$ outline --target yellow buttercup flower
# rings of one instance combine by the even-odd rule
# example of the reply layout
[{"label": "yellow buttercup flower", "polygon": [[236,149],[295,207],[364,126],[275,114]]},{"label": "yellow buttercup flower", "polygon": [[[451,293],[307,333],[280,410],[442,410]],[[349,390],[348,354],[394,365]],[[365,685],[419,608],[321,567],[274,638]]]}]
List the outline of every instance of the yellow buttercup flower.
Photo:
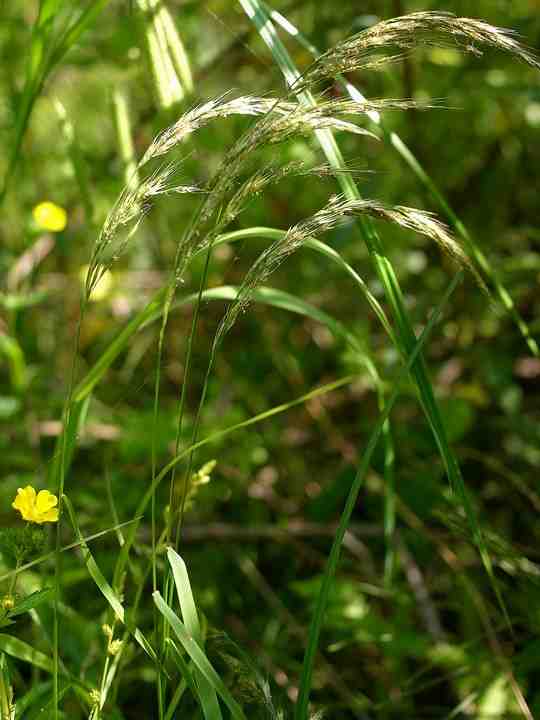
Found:
[{"label": "yellow buttercup flower", "polygon": [[41,229],[53,232],[61,232],[66,227],[67,221],[67,213],[63,208],[50,201],[44,201],[35,206],[32,212],[35,222]]},{"label": "yellow buttercup flower", "polygon": [[0,604],[3,609],[7,611],[12,610],[15,604],[14,597],[10,594],[6,594],[2,599]]},{"label": "yellow buttercup flower", "polygon": [[59,511],[57,507],[58,502],[58,498],[47,490],[42,490],[36,494],[36,490],[29,485],[24,488],[19,488],[12,506],[21,513],[23,519],[32,522],[40,524],[47,522],[57,522],[59,517]]}]

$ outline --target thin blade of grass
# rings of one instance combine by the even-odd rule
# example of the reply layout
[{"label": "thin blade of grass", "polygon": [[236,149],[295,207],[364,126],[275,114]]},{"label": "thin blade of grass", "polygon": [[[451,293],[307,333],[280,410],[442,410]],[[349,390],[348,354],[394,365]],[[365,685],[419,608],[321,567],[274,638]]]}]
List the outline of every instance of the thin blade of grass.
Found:
[{"label": "thin blade of grass", "polygon": [[187,569],[185,563],[179,554],[175,552],[170,546],[167,550],[167,555],[172,571],[182,614],[183,620],[187,629],[193,636],[198,643],[202,645],[202,634],[198,616]]},{"label": "thin blade of grass", "polygon": [[191,668],[189,664],[185,659],[183,654],[172,639],[169,636],[166,640],[166,644],[172,649],[174,660],[178,666],[183,677],[183,682],[178,687],[182,689],[179,694],[175,692],[165,716],[166,718],[171,716],[180,699],[181,696],[185,690],[189,688],[195,697],[197,696],[197,689]]},{"label": "thin blade of grass", "polygon": [[35,667],[53,674],[54,667],[52,658],[37,650],[23,641],[11,635],[0,633],[0,651],[4,652],[9,655],[19,660],[27,662]]},{"label": "thin blade of grass", "polygon": [[13,702],[13,691],[9,669],[7,665],[5,653],[1,653],[0,658],[0,717],[4,720],[14,720],[15,716],[15,708]]},{"label": "thin blade of grass", "polygon": [[234,720],[246,720],[246,716],[221,679],[194,638],[190,635],[185,626],[171,608],[166,604],[159,591],[154,591],[153,596],[154,602],[159,611],[169,624],[189,656],[195,665],[214,689],[221,697],[229,709]]},{"label": "thin blade of grass", "polygon": [[[199,645],[203,648],[203,638],[195,603],[186,566],[183,560],[170,546],[167,550],[167,555],[172,571],[183,619],[187,630]],[[195,676],[202,710],[206,720],[220,720],[222,716],[215,690],[200,671],[196,669]]]},{"label": "thin blade of grass", "polygon": [[371,459],[380,435],[400,392],[401,383],[427,340],[452,294],[462,279],[464,274],[461,272],[456,275],[439,304],[432,314],[407,362],[394,383],[394,388],[385,405],[370,436],[346,501],[327,561],[309,631],[299,687],[299,693],[295,713],[296,720],[308,720],[309,699],[314,663],[330,590],[336,572],[343,540],[360,490],[363,484],[371,463]]},{"label": "thin blade of grass", "polygon": [[49,598],[53,590],[52,588],[44,588],[44,589],[33,592],[15,605],[12,610],[9,611],[9,617],[13,617],[28,612]]}]

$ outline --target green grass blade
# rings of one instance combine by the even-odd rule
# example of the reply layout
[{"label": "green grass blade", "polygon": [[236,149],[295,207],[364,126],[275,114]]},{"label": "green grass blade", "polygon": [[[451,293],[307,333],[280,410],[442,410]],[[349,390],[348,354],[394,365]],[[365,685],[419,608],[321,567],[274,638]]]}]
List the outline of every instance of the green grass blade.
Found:
[{"label": "green grass blade", "polygon": [[15,708],[13,704],[13,690],[8,666],[7,665],[5,653],[0,654],[0,716],[2,720],[14,720],[15,714]]},{"label": "green grass blade", "polygon": [[54,667],[52,658],[35,649],[23,641],[11,635],[0,633],[0,651],[4,652],[9,655],[17,659],[28,663],[39,669],[43,670],[52,674]]},{"label": "green grass blade", "polygon": [[159,611],[169,624],[194,664],[213,688],[217,694],[219,694],[229,709],[234,720],[246,720],[246,716],[208,660],[200,646],[187,630],[184,624],[165,602],[160,594],[157,590],[153,595],[154,602]]},{"label": "green grass blade", "polygon": [[176,553],[173,548],[167,548],[167,555],[172,571],[184,623],[189,633],[191,633],[197,642],[202,645],[202,634],[195,603],[192,591],[186,566],[181,556]]},{"label": "green grass blade", "polygon": [[[183,560],[172,548],[167,548],[167,555],[172,571],[183,619],[187,630],[201,647],[203,646],[203,638],[195,603],[186,566]],[[195,674],[202,710],[206,720],[220,720],[222,716],[216,693],[212,686],[198,669]]]},{"label": "green grass blade", "polygon": [[308,720],[309,698],[314,664],[321,630],[330,590],[336,571],[342,545],[357,498],[370,466],[372,456],[384,426],[388,419],[399,394],[402,381],[412,366],[438,320],[444,307],[464,275],[460,272],[453,280],[441,301],[432,314],[415,347],[409,358],[406,366],[401,372],[394,384],[394,388],[385,405],[370,436],[344,507],[327,562],[309,631],[299,688],[299,694],[295,712],[295,720]]},{"label": "green grass blade", "polygon": [[[361,361],[375,381],[379,383],[379,377],[375,365],[355,335],[350,331],[338,320],[304,300],[287,292],[269,287],[260,287],[253,292],[254,302],[285,310],[308,318],[326,326],[335,337],[343,339],[355,352],[357,359]],[[203,301],[216,300],[227,300],[233,302],[237,297],[239,288],[235,286],[223,286],[206,290],[202,296]],[[194,302],[196,298],[194,294],[181,299],[175,303],[175,307]]]},{"label": "green grass blade", "polygon": [[10,609],[8,616],[13,617],[28,612],[49,598],[52,592],[52,588],[44,588],[44,589],[33,592],[15,605],[11,611]]},{"label": "green grass blade", "polygon": [[172,649],[172,656],[179,668],[183,678],[182,682],[178,684],[178,686],[173,696],[165,714],[165,720],[171,720],[183,694],[189,688],[195,697],[197,697],[197,689],[189,663],[185,659],[182,653],[171,638],[167,637],[165,641],[167,646]]}]

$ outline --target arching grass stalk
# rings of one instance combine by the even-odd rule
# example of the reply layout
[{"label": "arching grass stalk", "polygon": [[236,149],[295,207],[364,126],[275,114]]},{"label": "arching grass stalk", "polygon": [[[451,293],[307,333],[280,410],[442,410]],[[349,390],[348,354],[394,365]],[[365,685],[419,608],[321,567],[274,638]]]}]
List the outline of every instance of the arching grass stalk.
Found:
[{"label": "arching grass stalk", "polygon": [[[287,403],[282,404],[223,430],[214,433],[185,448],[165,465],[145,492],[139,503],[135,515],[138,519],[131,527],[130,531],[126,533],[125,542],[120,551],[115,570],[115,578],[121,577],[125,569],[129,553],[135,538],[140,518],[143,517],[151,500],[152,494],[175,466],[184,461],[189,454],[211,443],[222,439],[232,433],[260,422],[321,394],[327,392],[351,381],[353,377],[348,377],[314,390],[307,394]],[[400,376],[404,376],[409,370],[422,346],[416,347],[420,341],[415,342],[416,353],[410,358]],[[447,300],[445,295],[433,313],[439,315]],[[460,272],[452,284],[452,291],[462,277]],[[426,335],[422,336],[422,345],[427,341],[427,337],[432,328],[430,325]],[[231,299],[237,295],[236,290],[231,295]]]},{"label": "arching grass stalk", "polygon": [[[136,510],[136,520],[131,526],[130,531],[126,533],[125,542],[121,549],[115,570],[115,578],[121,577],[124,572],[130,549],[134,541],[139,521],[144,514],[151,500],[152,495],[160,484],[169,474],[176,465],[183,461],[196,450],[208,444],[222,439],[232,433],[260,422],[299,404],[303,404],[308,400],[335,389],[351,382],[353,377],[346,377],[310,392],[290,402],[285,403],[209,436],[198,441],[192,446],[188,446],[166,465],[147,489]],[[462,273],[459,273],[435,310],[421,337],[417,342],[417,347],[399,376],[400,380],[406,375],[422,346],[426,341],[449,298],[451,293],[462,278]],[[370,446],[375,447],[392,405],[396,400],[391,398],[392,402],[388,401],[386,406],[387,412],[381,416],[380,420],[376,427],[377,437],[372,436]],[[397,396],[399,381],[396,381],[394,394]],[[231,298],[236,296],[238,292],[232,291]],[[113,580],[113,586],[116,586],[116,580]]]},{"label": "arching grass stalk", "polygon": [[[287,166],[268,172],[258,170],[234,191],[242,173],[259,147],[284,141],[309,129],[333,128],[363,134],[367,131],[341,119],[340,115],[366,110],[355,103],[334,101],[321,104],[307,110],[297,104],[248,96],[226,101],[221,97],[189,111],[154,139],[137,167],[141,169],[152,159],[161,157],[209,120],[233,114],[273,116],[252,127],[231,149],[209,185],[206,200],[196,214],[191,226],[178,245],[171,279],[167,293],[159,343],[154,399],[154,426],[157,419],[162,351],[169,307],[174,297],[176,287],[190,258],[200,247],[211,247],[219,230],[227,226],[241,211],[252,195],[261,191],[267,183],[286,175],[295,169]],[[195,188],[170,185],[176,164],[170,163],[162,166],[139,183],[125,187],[105,223],[94,248],[87,283],[87,292],[91,291],[105,271],[124,251],[155,196],[173,192],[193,192]],[[358,204],[357,210],[371,213],[427,233],[458,255],[459,249],[436,222],[419,211],[403,208],[389,209],[372,201]],[[192,340],[188,346],[186,366],[188,371],[184,381],[178,416],[177,439],[181,432],[185,393],[188,382]],[[344,213],[348,203],[336,201],[328,210],[329,214]],[[204,234],[202,244],[199,237],[205,224],[209,226]],[[402,107],[403,103],[390,102],[390,106]],[[197,321],[197,312],[191,334],[192,339]],[[155,447],[153,448],[153,465],[155,473]],[[157,580],[155,569],[153,575],[154,585]],[[366,104],[373,109],[381,105]],[[155,545],[155,512],[153,540]],[[175,486],[173,473],[171,489]]]},{"label": "arching grass stalk", "polygon": [[[93,390],[102,379],[110,366],[124,350],[135,333],[141,328],[161,317],[167,291],[167,287],[159,289],[145,306],[130,320],[77,385],[74,390],[71,416],[72,420],[81,414]],[[393,338],[393,332],[385,313],[377,300],[370,292],[366,284],[354,269],[332,248],[319,240],[311,237],[306,239],[303,246],[325,257],[349,276],[366,299],[391,339]],[[262,227],[253,227],[222,234],[216,238],[215,245],[259,238],[275,241],[284,238],[286,230]],[[55,475],[55,467],[61,457],[62,437],[60,437],[55,448],[51,473],[52,483]],[[66,466],[70,465],[72,453],[68,451]],[[201,248],[194,253],[195,257],[205,252],[205,248]],[[180,303],[190,300],[187,298]]]},{"label": "arching grass stalk", "polygon": [[[311,76],[313,82],[318,82],[325,73],[332,76],[346,67],[369,63],[361,53],[370,46],[368,40],[358,51],[344,43],[344,48],[337,46],[323,57],[327,62],[311,68],[302,77],[277,34],[271,19],[259,0],[239,0],[240,4],[257,29],[261,37],[271,52],[285,79],[287,86],[295,92],[300,104],[310,108],[316,105],[315,99],[309,90],[306,79]],[[459,464],[449,444],[446,431],[421,351],[411,367],[411,373],[418,391],[420,401],[444,465],[452,489],[463,505],[471,531],[473,540],[477,547],[494,593],[503,613],[508,619],[505,605],[495,578],[491,560],[472,505],[467,495]],[[397,348],[406,364],[415,346],[415,336],[398,278],[371,219],[360,215],[358,224],[375,269],[380,279],[393,315],[396,328]],[[408,47],[416,40],[415,30],[422,27],[422,19],[427,17],[429,26],[432,16],[428,13],[419,13],[389,22],[390,29],[384,23],[379,33],[379,26],[370,29],[370,38],[376,48],[381,46],[381,38],[389,37],[390,44]],[[336,178],[347,200],[360,201],[361,197],[353,178],[343,172],[345,161],[330,129],[315,130],[315,135],[329,163],[336,171]],[[444,16],[447,21],[452,16]]]},{"label": "arching grass stalk", "polygon": [[[381,132],[384,139],[400,156],[434,201],[457,235],[461,239],[468,254],[478,271],[493,288],[499,301],[512,318],[526,342],[531,353],[537,357],[540,353],[537,342],[532,336],[530,328],[519,313],[511,296],[485,254],[435,182],[411,150],[396,132],[389,130],[383,116],[377,111],[370,111],[367,115],[371,121]],[[272,9],[264,1],[263,6],[274,21],[312,55],[315,59],[320,58],[322,54],[302,33],[299,29],[280,13]],[[362,103],[366,102],[366,98],[358,88],[340,74],[335,77],[352,99]]]}]

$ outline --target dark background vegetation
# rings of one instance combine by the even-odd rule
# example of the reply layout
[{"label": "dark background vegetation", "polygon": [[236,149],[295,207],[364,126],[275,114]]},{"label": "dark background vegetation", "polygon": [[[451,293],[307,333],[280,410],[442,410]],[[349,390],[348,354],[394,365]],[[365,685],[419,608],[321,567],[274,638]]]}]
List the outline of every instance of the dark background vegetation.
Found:
[{"label": "dark background vegetation", "polygon": [[[425,352],[451,440],[486,537],[514,629],[509,633],[463,518],[453,508],[443,467],[412,386],[406,384],[392,415],[397,496],[397,567],[391,586],[382,586],[384,566],[382,452],[378,451],[356,509],[333,590],[321,640],[313,697],[329,718],[354,718],[349,695],[367,696],[366,718],[521,717],[507,674],[510,666],[534,716],[540,715],[539,414],[540,361],[533,358],[513,323],[469,277],[456,291]],[[195,458],[196,467],[215,457],[218,466],[187,512],[183,553],[199,605],[210,626],[208,651],[239,698],[246,691],[224,654],[223,631],[245,650],[269,680],[275,701],[289,714],[296,691],[307,629],[325,559],[360,453],[378,415],[377,398],[352,352],[323,326],[294,314],[254,304],[228,335],[218,357],[203,415],[203,437],[349,373],[359,373],[356,382],[208,447]],[[125,179],[111,96],[119,87],[128,99],[130,128],[138,158],[156,133],[192,104],[228,91],[259,95],[283,90],[281,74],[236,2],[167,0],[194,72],[195,94],[177,108],[159,109],[138,15],[127,2],[111,1],[47,81],[35,105],[14,178],[3,205],[0,232],[0,276],[3,285],[16,260],[37,240],[30,213],[37,203],[48,198],[68,210],[68,226],[19,290],[35,300],[19,310],[0,305],[0,331],[17,345],[0,345],[0,468],[2,475],[2,525],[17,524],[10,504],[18,486],[46,486],[73,357],[82,278],[95,236]],[[384,73],[358,73],[353,79],[368,97],[412,97],[420,101],[438,100],[449,109],[389,113],[387,118],[443,190],[501,276],[534,334],[540,330],[538,175],[540,164],[540,74],[504,54],[460,55],[452,48],[425,48]],[[66,488],[86,535],[115,525],[105,485],[108,476],[121,522],[130,518],[149,480],[158,323],[143,328],[96,389]],[[128,254],[113,269],[113,286],[89,307],[81,336],[80,373],[92,365],[135,311],[166,280],[177,241],[193,210],[193,200],[182,196],[162,200],[140,228]],[[382,18],[419,9],[447,10],[518,30],[532,48],[540,48],[540,6],[537,0],[311,2],[275,3],[321,49]],[[393,380],[401,361],[363,298],[340,271],[306,249],[296,254],[271,278],[271,285],[297,294],[340,320],[365,343],[384,378]],[[419,330],[456,270],[427,239],[382,225],[382,239],[402,282],[409,312]],[[64,557],[64,662],[90,679],[102,644],[100,625],[105,603],[74,553]],[[1,6],[0,171],[5,172],[37,3],[13,0]],[[358,178],[363,194],[393,203],[434,209],[425,192],[389,146],[344,134],[339,141],[347,161],[370,172]],[[264,225],[285,228],[316,211],[336,189],[334,181],[297,176],[267,190],[240,218],[237,226]],[[175,416],[192,310],[186,307],[171,314],[164,353],[158,446],[160,466],[168,460],[174,446]],[[188,142],[182,179],[201,186],[249,121],[234,118],[212,123]],[[110,717],[156,717],[152,670],[134,650]],[[225,305],[205,303],[195,344],[186,438],[190,432],[211,343]],[[208,285],[238,284],[264,244],[253,240],[215,251]],[[358,232],[348,224],[324,238],[352,264],[380,300],[385,300]],[[53,101],[60,100],[76,135],[87,191],[84,196]],[[316,142],[305,138],[261,155],[322,162]],[[111,573],[118,546],[113,532],[92,546],[105,574]],[[197,290],[203,262],[192,264],[178,295]],[[142,564],[149,551],[149,525],[144,522],[133,561]],[[28,689],[30,679],[23,664],[14,673],[16,694]],[[30,620],[20,620],[15,633],[29,641],[36,635]],[[286,43],[301,68],[310,60],[289,38]],[[140,624],[152,623],[151,599],[142,606]],[[458,574],[463,568],[475,592],[468,592]],[[38,580],[30,572],[21,579],[21,590]],[[75,702],[68,717],[83,717]],[[185,717],[198,717],[188,702]]]}]

